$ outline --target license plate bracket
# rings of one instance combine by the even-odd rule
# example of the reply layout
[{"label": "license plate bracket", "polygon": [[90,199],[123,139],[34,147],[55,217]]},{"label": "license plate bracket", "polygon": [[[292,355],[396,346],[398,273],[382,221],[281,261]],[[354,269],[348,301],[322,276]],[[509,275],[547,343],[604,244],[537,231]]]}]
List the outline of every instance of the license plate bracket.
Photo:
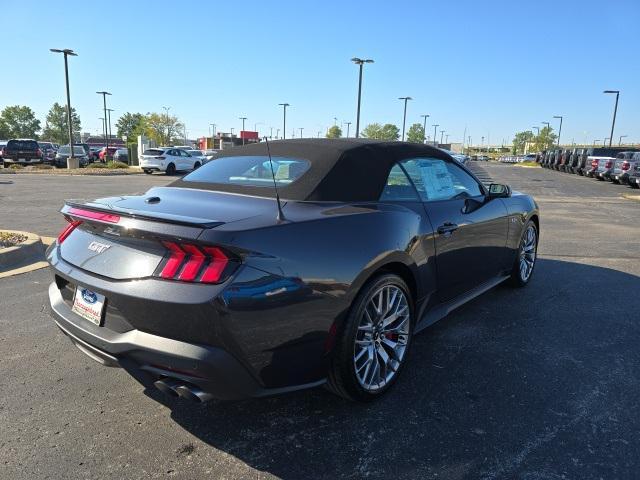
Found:
[{"label": "license plate bracket", "polygon": [[77,314],[96,325],[100,326],[102,322],[102,316],[106,299],[105,296],[78,285],[75,291],[72,309],[73,312]]}]

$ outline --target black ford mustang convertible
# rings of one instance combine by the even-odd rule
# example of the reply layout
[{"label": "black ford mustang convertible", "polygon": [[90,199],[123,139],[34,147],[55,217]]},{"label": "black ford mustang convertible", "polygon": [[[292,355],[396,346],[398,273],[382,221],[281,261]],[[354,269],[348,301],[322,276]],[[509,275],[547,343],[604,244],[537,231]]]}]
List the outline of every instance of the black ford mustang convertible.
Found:
[{"label": "black ford mustang convertible", "polygon": [[154,187],[142,195],[119,196],[90,201],[67,201],[61,211],[69,223],[46,253],[55,278],[49,289],[52,312],[58,326],[82,352],[105,365],[123,367],[144,385],[196,401],[264,396],[325,384],[330,390],[351,400],[370,401],[392,387],[406,361],[413,335],[447,315],[452,310],[503,281],[522,287],[530,281],[535,266],[540,214],[533,199],[496,183],[486,188],[475,176],[444,152],[425,145],[365,140],[301,140],[257,144],[231,149],[209,163],[165,187]]}]

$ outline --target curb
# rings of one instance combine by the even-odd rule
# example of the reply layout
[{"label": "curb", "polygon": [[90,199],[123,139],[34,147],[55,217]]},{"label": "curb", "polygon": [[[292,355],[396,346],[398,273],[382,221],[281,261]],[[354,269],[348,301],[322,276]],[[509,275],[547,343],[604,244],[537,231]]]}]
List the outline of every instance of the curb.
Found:
[{"label": "curb", "polygon": [[24,263],[30,260],[42,260],[44,249],[40,236],[27,232],[8,230],[3,230],[9,232],[21,234],[27,236],[27,240],[18,245],[0,249],[0,272],[4,272],[14,267]]},{"label": "curb", "polygon": [[623,194],[623,197],[627,199],[638,201],[640,201],[640,195],[627,194]]}]

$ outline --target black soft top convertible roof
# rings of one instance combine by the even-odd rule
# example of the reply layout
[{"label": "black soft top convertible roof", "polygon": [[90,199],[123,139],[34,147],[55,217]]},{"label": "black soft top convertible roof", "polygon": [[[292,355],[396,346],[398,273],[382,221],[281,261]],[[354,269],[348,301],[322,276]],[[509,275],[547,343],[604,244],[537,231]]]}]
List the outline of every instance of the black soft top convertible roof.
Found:
[{"label": "black soft top convertible roof", "polygon": [[[343,202],[364,201],[374,201],[378,199],[386,183],[390,170],[397,161],[408,158],[427,157],[453,161],[449,155],[438,149],[430,146],[403,142],[391,142],[366,139],[294,139],[268,142],[272,157],[288,157],[308,160],[310,164],[309,170],[297,180],[289,185],[279,187],[279,193],[282,199],[305,201],[339,201]],[[276,197],[273,188],[253,186],[187,181],[181,179],[171,183],[171,187],[191,188],[238,193],[266,197]],[[225,150],[209,163],[215,163],[219,158],[245,156],[268,156],[266,142]],[[208,168],[208,164],[200,168]]]}]

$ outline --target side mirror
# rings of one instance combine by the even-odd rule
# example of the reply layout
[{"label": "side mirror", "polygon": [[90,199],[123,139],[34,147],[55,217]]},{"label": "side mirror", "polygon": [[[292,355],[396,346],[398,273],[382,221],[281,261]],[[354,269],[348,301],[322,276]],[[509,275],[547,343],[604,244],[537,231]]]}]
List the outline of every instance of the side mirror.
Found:
[{"label": "side mirror", "polygon": [[506,198],[510,197],[512,192],[511,188],[507,185],[501,184],[490,184],[489,187],[489,196],[488,194],[489,199],[498,198]]}]

